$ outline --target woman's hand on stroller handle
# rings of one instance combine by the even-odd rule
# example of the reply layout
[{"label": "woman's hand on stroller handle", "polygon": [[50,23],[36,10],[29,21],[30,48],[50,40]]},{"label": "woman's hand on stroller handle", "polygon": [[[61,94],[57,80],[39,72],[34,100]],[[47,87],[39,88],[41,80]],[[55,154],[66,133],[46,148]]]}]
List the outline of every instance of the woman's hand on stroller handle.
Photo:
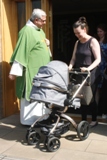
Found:
[{"label": "woman's hand on stroller handle", "polygon": [[83,72],[89,72],[89,69],[86,67],[80,67],[82,73]]},{"label": "woman's hand on stroller handle", "polygon": [[90,76],[90,71],[87,69],[89,68],[83,67],[79,68],[71,68],[73,69],[69,71],[69,73],[80,74],[89,74]]}]

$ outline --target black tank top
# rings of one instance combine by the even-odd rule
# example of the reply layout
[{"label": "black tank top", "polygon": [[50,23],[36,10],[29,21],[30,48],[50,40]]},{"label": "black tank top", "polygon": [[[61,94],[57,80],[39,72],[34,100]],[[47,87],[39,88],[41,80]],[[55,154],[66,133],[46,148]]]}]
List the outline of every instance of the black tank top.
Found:
[{"label": "black tank top", "polygon": [[87,67],[91,65],[95,59],[90,46],[91,41],[93,37],[91,37],[87,42],[83,43],[82,43],[79,41],[78,41],[76,53],[76,62],[75,65],[76,63],[76,68],[85,67]]}]

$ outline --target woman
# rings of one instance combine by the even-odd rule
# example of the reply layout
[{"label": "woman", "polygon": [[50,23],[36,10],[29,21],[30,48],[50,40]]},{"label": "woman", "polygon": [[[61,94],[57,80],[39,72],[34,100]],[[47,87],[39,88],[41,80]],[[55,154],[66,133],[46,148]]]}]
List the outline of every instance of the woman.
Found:
[{"label": "woman", "polygon": [[[101,103],[100,108],[101,106],[102,111],[103,115],[102,113],[102,118],[105,119],[107,118],[107,110],[106,103],[107,102],[106,99],[107,90],[106,92],[107,88],[107,86],[106,82],[107,84],[107,79],[105,77],[105,71],[107,67],[107,26],[104,24],[99,24],[97,27],[97,33],[98,39],[101,49],[101,61],[100,66],[101,80],[98,86],[98,95],[101,96]],[[101,91],[101,95],[100,94]]]},{"label": "woman", "polygon": [[[76,69],[77,68],[80,68],[82,72],[86,71],[90,71],[91,73],[91,85],[94,97],[93,96],[94,100],[90,105],[92,116],[92,121],[90,124],[92,127],[96,125],[97,125],[97,106],[95,98],[95,95],[97,87],[97,83],[99,75],[99,71],[98,66],[101,60],[100,50],[100,46],[97,40],[89,35],[88,34],[88,25],[85,17],[80,17],[78,21],[73,24],[73,30],[75,35],[78,39],[75,44],[73,54],[69,65],[69,69],[70,71],[75,64]],[[84,105],[81,106],[82,116],[82,120],[86,120],[87,118],[87,109],[89,108]]]}]

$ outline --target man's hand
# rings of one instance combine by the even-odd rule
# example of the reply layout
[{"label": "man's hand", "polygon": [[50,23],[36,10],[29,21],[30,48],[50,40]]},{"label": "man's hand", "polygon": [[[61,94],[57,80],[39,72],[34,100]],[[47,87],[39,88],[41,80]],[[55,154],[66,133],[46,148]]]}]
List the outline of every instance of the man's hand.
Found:
[{"label": "man's hand", "polygon": [[47,39],[45,39],[46,45],[49,46],[50,45],[50,41]]},{"label": "man's hand", "polygon": [[16,76],[14,75],[9,74],[9,79],[11,80],[15,80]]}]

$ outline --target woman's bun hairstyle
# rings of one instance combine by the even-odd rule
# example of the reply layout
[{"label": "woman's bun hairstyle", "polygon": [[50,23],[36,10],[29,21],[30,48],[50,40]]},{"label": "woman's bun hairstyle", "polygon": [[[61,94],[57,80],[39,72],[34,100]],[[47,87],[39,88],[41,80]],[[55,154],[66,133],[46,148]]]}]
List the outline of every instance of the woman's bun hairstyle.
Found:
[{"label": "woman's bun hairstyle", "polygon": [[80,17],[79,20],[79,22],[84,23],[88,24],[87,23],[86,18],[84,17]]},{"label": "woman's bun hairstyle", "polygon": [[89,27],[88,29],[88,25],[85,17],[83,16],[79,18],[78,21],[77,21],[73,24],[73,28],[76,28],[80,26],[82,30],[83,29],[86,28],[86,32],[88,33]]}]

